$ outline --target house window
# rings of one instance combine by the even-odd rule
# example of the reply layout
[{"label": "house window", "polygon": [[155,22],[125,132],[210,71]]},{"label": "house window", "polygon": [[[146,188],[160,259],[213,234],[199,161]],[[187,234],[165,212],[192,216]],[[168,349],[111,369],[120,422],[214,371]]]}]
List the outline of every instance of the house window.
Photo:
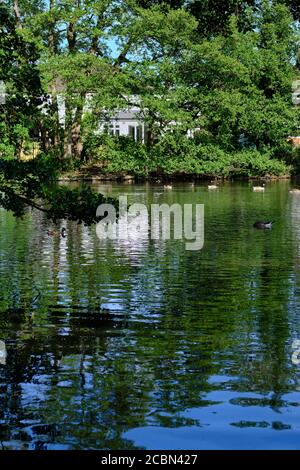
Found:
[{"label": "house window", "polygon": [[134,139],[135,139],[135,126],[129,126],[129,136]]},{"label": "house window", "polygon": [[136,140],[141,142],[142,140],[143,142],[143,127],[144,126],[140,125],[136,128]]}]

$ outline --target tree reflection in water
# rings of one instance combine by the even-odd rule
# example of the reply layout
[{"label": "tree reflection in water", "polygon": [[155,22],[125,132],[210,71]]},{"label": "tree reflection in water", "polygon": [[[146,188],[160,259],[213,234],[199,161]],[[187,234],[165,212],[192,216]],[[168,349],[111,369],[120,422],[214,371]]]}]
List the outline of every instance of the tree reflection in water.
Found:
[{"label": "tree reflection in water", "polygon": [[[279,446],[286,447],[285,432],[295,433],[299,400],[299,373],[290,360],[292,339],[299,338],[299,204],[288,192],[288,182],[270,184],[264,195],[253,194],[246,183],[224,184],[217,193],[209,193],[200,185],[174,185],[172,192],[157,194],[157,189],[148,185],[112,187],[113,195],[126,190],[134,202],[137,193],[139,202],[205,203],[205,246],[200,252],[185,251],[184,242],[146,240],[128,243],[98,240],[94,229],[67,224],[67,238],[51,238],[46,235],[47,221],[33,211],[22,220],[14,220],[10,214],[0,210],[0,246],[1,258],[0,315],[1,337],[7,348],[6,365],[0,365],[0,438],[3,448],[61,449],[68,448],[95,448],[123,449],[169,445],[167,439],[153,444],[146,431],[157,430],[157,440],[164,429],[170,438],[181,430],[183,447],[192,443],[200,448],[230,446],[228,439],[239,429],[236,446],[241,447],[253,429],[259,429],[260,437],[279,439]],[[253,220],[264,217],[277,221],[272,231],[254,231]],[[41,294],[37,299],[37,288]]]}]

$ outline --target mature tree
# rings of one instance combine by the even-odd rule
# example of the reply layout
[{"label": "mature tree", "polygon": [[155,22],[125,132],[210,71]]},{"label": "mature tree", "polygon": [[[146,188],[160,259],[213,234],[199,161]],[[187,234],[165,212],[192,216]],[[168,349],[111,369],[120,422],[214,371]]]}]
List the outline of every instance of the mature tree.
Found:
[{"label": "mature tree", "polygon": [[292,14],[294,19],[299,21],[300,19],[300,4],[298,0],[277,0],[279,4],[280,3],[285,4],[290,10],[291,14]]},{"label": "mature tree", "polygon": [[193,47],[182,66],[182,72],[187,89],[197,90],[192,107],[201,111],[203,139],[209,139],[223,147],[234,150],[241,145],[241,136],[243,136],[243,142],[262,150],[266,145],[274,149],[283,145],[288,135],[297,128],[298,112],[291,104],[291,84],[295,76],[294,63],[297,47],[297,38],[292,27],[292,20],[285,6],[279,5],[265,5],[257,19],[255,31],[242,32],[238,30],[236,20],[232,18],[229,33],[226,37],[219,36],[211,40],[206,40]]},{"label": "mature tree", "polygon": [[19,157],[22,151],[26,145],[35,134],[40,122],[41,116],[38,107],[42,102],[42,91],[39,74],[37,67],[38,53],[34,43],[25,40],[21,31],[18,30],[14,19],[5,6],[0,4],[0,78],[5,85],[6,96],[5,97],[5,103],[0,104],[0,153],[1,157],[6,158],[15,154]]},{"label": "mature tree", "polygon": [[194,15],[198,21],[198,31],[201,37],[213,37],[219,34],[227,34],[229,31],[229,20],[232,15],[236,16],[239,27],[243,30],[248,29],[252,27],[252,17],[251,13],[256,6],[257,2],[256,0],[193,0],[188,3],[187,9]]},{"label": "mature tree", "polygon": [[[32,8],[26,0],[19,0],[14,6],[16,27],[21,28],[25,36],[36,43],[41,53],[40,68],[44,88],[51,96],[47,123],[48,129],[42,134],[49,137],[49,146],[57,145],[60,149],[60,153],[77,159],[81,158],[83,147],[83,136],[87,129],[87,121],[91,125],[92,119],[86,119],[87,111],[94,116],[94,126],[117,107],[126,106],[128,98],[135,87],[136,78],[129,63],[146,62],[149,68],[164,57],[174,58],[186,45],[188,38],[194,29],[195,21],[188,13],[181,9],[172,10],[164,6],[141,6],[140,2],[133,0],[126,0],[119,2],[108,0],[63,1],[53,0],[48,2],[34,1]],[[58,113],[62,103],[64,107],[64,116]]]},{"label": "mature tree", "polygon": [[49,188],[49,183],[54,182],[56,178],[56,168],[51,159],[43,158],[28,162],[18,161],[12,157],[19,156],[25,144],[43,124],[44,114],[42,113],[44,101],[37,64],[39,57],[37,50],[37,45],[23,27],[19,4],[15,1],[13,5],[14,9],[14,17],[4,4],[0,6],[0,79],[5,83],[6,95],[0,104],[0,205],[11,210],[17,215],[22,215],[26,206],[34,207],[44,212],[51,219],[65,218],[84,222],[88,224],[96,221],[96,212],[97,206],[107,200],[100,194],[95,194],[87,188],[73,191],[66,188]]}]

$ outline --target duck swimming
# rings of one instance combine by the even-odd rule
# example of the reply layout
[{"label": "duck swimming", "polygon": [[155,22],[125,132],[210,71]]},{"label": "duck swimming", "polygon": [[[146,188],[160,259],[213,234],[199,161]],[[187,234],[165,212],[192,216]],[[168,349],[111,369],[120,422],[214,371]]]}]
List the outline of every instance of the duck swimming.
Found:
[{"label": "duck swimming", "polygon": [[272,221],[262,221],[258,220],[260,221],[256,221],[253,225],[254,228],[261,229],[271,229],[272,227]]},{"label": "duck swimming", "polygon": [[300,194],[300,189],[294,188],[295,189],[291,189],[289,192],[289,193],[294,194]]},{"label": "duck swimming", "polygon": [[218,189],[218,185],[212,184],[213,185],[208,185],[208,190],[214,190]]},{"label": "duck swimming", "polygon": [[48,236],[62,236],[64,239],[66,236],[66,229],[64,227],[60,230],[62,231],[48,230],[46,231],[48,232],[46,232]]},{"label": "duck swimming", "polygon": [[264,192],[265,190],[265,184],[261,185],[263,186],[253,186],[253,191],[256,192]]}]

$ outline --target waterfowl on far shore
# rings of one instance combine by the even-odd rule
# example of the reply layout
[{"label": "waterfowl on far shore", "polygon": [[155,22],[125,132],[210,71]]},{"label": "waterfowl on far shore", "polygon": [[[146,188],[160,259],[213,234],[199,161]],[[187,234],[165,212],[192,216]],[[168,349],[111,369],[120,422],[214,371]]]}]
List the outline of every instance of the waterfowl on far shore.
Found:
[{"label": "waterfowl on far shore", "polygon": [[265,190],[265,184],[261,185],[263,186],[253,186],[253,191],[256,192],[264,192]]},{"label": "waterfowl on far shore", "polygon": [[164,189],[167,190],[172,190],[172,185],[168,184],[169,185],[164,185]]},{"label": "waterfowl on far shore", "polygon": [[294,194],[300,194],[300,189],[294,188],[290,190],[289,193]]},{"label": "waterfowl on far shore", "polygon": [[218,189],[218,185],[212,184],[213,185],[208,185],[208,190],[214,190]]},{"label": "waterfowl on far shore", "polygon": [[271,229],[272,227],[272,221],[264,221],[258,220],[260,221],[256,221],[253,225],[254,228],[261,229]]},{"label": "waterfowl on far shore", "polygon": [[60,230],[62,231],[48,230],[46,231],[48,232],[46,232],[48,236],[62,236],[64,239],[66,236],[66,229],[64,227]]}]

